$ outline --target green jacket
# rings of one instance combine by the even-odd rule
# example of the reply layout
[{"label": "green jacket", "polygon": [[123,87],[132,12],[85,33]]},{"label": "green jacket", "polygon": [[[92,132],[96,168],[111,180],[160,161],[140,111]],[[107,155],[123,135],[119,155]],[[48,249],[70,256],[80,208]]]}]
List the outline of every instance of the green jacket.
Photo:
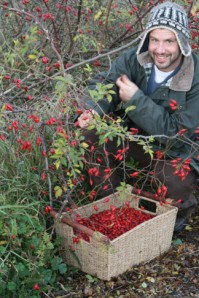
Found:
[{"label": "green jacket", "polygon": [[[149,97],[146,92],[147,88],[147,83],[153,63],[153,62],[147,51],[138,55],[136,53],[136,48],[126,51],[113,62],[108,72],[103,72],[97,75],[89,84],[88,89],[95,89],[97,82],[106,83],[115,83],[118,77],[124,74],[140,88],[127,103],[121,104],[118,91],[118,88],[115,84],[113,88],[116,93],[110,103],[107,99],[100,100],[97,105],[88,95],[83,100],[86,107],[96,110],[100,115],[107,114],[114,112],[119,109],[125,109],[133,105],[136,109],[129,111],[125,119],[125,124],[131,127],[138,127],[142,135],[155,136],[156,141],[154,145],[154,150],[164,150],[169,147],[168,155],[175,157],[180,157],[185,158],[189,157],[193,158],[192,165],[199,173],[199,145],[199,136],[194,133],[199,124],[199,58],[194,53],[190,56],[184,58],[182,65],[177,74],[167,81],[166,85],[161,85]],[[181,139],[178,137],[171,139],[164,137],[158,137],[159,135],[171,137],[176,135],[182,128],[186,128],[186,133]],[[177,103],[180,109],[174,111],[170,108],[169,103],[170,99],[174,99]]]}]

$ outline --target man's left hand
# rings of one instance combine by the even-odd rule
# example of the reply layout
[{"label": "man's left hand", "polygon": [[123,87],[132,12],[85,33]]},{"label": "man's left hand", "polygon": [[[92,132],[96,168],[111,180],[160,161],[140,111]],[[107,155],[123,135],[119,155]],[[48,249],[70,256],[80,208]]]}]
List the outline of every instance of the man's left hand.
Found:
[{"label": "man's left hand", "polygon": [[135,84],[131,81],[130,81],[126,75],[123,75],[117,79],[116,84],[119,88],[119,93],[120,97],[123,102],[128,102],[130,99],[136,92],[139,89],[136,84]]}]

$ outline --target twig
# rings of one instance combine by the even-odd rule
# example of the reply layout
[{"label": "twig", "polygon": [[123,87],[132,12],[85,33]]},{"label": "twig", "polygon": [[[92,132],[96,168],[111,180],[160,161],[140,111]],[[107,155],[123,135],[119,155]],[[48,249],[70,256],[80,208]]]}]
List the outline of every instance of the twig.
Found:
[{"label": "twig", "polygon": [[[145,14],[144,12],[140,18],[139,16],[139,19],[134,22],[127,30],[115,39],[112,43],[109,48],[110,50],[119,40],[120,42],[122,38],[127,35],[130,30],[139,22],[141,22],[141,21],[148,13],[153,7],[148,8],[145,12]],[[160,0],[157,0],[154,4],[154,6],[160,2]]]},{"label": "twig", "polygon": [[107,11],[107,13],[105,23],[103,27],[102,34],[102,36],[99,49],[99,53],[101,53],[104,39],[106,30],[107,28],[109,16],[111,8],[111,7],[113,0],[109,0]]}]

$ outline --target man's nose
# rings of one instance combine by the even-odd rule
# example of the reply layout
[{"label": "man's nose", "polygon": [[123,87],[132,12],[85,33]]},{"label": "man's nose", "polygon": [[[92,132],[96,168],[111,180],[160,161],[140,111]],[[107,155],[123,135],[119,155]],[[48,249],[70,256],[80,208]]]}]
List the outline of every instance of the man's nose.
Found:
[{"label": "man's nose", "polygon": [[156,53],[161,54],[165,53],[165,47],[163,43],[158,43],[157,47],[156,48]]}]

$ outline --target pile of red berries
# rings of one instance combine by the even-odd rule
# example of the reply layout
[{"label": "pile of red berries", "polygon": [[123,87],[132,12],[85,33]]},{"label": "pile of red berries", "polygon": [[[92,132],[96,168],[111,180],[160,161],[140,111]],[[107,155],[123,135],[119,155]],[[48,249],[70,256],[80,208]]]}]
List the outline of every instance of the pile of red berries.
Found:
[{"label": "pile of red berries", "polygon": [[[138,225],[154,217],[155,216],[141,211],[142,210],[137,210],[129,206],[128,202],[125,206],[117,208],[111,204],[110,209],[97,213],[93,214],[87,218],[82,218],[79,216],[77,216],[77,221],[81,224],[93,230],[93,231],[97,231],[104,235],[111,240],[116,238],[130,230],[134,228]],[[89,241],[89,237],[83,233],[76,233],[79,238],[83,238],[84,240]]]}]

